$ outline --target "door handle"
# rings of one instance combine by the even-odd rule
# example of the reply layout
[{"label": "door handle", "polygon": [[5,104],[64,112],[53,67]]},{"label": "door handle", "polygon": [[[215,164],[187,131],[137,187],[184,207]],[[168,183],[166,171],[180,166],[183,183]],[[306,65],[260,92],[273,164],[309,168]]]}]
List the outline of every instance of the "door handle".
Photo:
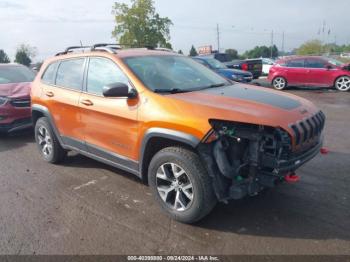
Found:
[{"label": "door handle", "polygon": [[87,106],[92,106],[93,104],[93,102],[92,101],[88,99],[85,99],[81,101],[81,104],[83,104]]},{"label": "door handle", "polygon": [[54,95],[55,94],[51,91],[47,91],[46,94],[47,97],[53,97]]}]

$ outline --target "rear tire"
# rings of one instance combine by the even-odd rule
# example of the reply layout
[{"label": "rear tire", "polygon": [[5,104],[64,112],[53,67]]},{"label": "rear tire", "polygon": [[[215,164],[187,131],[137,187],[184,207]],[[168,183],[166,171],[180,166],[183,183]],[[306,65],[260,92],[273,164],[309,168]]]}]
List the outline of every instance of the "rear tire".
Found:
[{"label": "rear tire", "polygon": [[342,76],[337,78],[334,85],[337,90],[343,92],[349,91],[350,89],[350,77],[348,76]]},{"label": "rear tire", "polygon": [[190,150],[180,147],[168,147],[158,152],[153,158],[149,166],[148,173],[149,184],[154,195],[157,201],[165,212],[172,218],[183,223],[193,223],[201,219],[211,211],[217,203],[217,199],[214,193],[211,180],[198,155]]},{"label": "rear tire", "polygon": [[63,161],[67,154],[67,151],[63,149],[58,140],[55,134],[47,117],[42,117],[36,122],[35,127],[35,139],[40,152],[44,160],[50,163],[58,163]]},{"label": "rear tire", "polygon": [[287,88],[287,80],[283,77],[277,77],[273,79],[272,84],[273,88],[277,90],[283,90]]}]

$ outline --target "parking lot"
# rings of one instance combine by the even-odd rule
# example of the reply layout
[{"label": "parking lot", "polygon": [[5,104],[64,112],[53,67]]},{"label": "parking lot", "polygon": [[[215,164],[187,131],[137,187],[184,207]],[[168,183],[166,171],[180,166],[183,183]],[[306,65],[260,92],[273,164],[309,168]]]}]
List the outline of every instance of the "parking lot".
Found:
[{"label": "parking lot", "polygon": [[[51,165],[43,161],[38,153],[31,131],[0,138],[0,254],[183,254],[350,254],[350,194],[349,190],[350,152],[350,93],[342,93],[329,90],[291,90],[287,91],[311,100],[327,115],[325,146],[331,151],[325,155],[319,155],[297,171],[302,180],[296,184],[283,184],[256,197],[218,205],[210,215],[196,225],[186,225],[178,223],[166,217],[154,200],[148,188],[132,175],[99,163],[72,152],[62,165]],[[267,84],[263,79],[259,81],[263,85]]]}]

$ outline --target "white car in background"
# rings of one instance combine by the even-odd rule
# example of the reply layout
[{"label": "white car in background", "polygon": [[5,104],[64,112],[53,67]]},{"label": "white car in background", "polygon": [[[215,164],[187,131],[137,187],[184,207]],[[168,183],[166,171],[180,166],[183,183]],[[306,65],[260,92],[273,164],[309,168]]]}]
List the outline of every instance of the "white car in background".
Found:
[{"label": "white car in background", "polygon": [[271,59],[267,58],[262,58],[262,74],[264,75],[268,75],[271,67],[275,64],[275,61]]}]

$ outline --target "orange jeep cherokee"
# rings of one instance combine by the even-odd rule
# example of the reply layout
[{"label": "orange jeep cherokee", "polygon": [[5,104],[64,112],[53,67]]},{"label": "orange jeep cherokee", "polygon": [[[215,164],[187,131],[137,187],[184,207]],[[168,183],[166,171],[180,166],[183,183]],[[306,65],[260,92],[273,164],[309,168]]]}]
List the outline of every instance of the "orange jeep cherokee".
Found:
[{"label": "orange jeep cherokee", "polygon": [[32,85],[32,114],[35,127],[35,138],[42,157],[50,163],[59,163],[71,149],[94,159],[135,174],[149,184],[156,199],[165,212],[175,219],[187,223],[198,221],[210,212],[217,202],[257,195],[262,190],[284,181],[292,181],[297,178],[294,171],[317,154],[322,144],[325,115],[310,102],[297,96],[229,81],[188,57],[162,50],[142,48],[126,49],[106,44],[97,44],[82,52],[73,52],[76,47],[72,47],[45,62]]}]

